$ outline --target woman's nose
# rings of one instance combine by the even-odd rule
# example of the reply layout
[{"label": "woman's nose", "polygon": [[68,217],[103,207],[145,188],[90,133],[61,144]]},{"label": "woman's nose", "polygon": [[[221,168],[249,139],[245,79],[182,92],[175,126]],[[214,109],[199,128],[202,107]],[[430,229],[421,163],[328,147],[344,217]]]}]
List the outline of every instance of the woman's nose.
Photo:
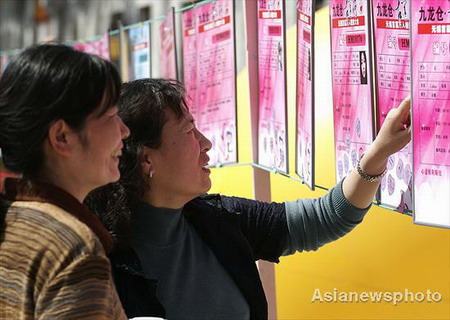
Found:
[{"label": "woman's nose", "polygon": [[122,133],[122,139],[125,139],[129,137],[130,133],[130,131],[128,127],[124,124],[123,120],[119,117],[121,133]]},{"label": "woman's nose", "polygon": [[200,143],[201,149],[201,150],[207,152],[205,151],[209,151],[212,147],[212,144],[210,140],[203,135],[197,128],[198,139]]}]

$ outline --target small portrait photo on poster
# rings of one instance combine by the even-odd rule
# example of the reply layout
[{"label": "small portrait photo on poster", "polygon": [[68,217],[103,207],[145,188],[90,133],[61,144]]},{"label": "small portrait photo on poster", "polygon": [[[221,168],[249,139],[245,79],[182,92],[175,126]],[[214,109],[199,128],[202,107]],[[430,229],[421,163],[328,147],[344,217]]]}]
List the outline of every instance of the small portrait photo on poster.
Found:
[{"label": "small portrait photo on poster", "polygon": [[367,84],[367,59],[365,51],[361,51],[359,52],[360,68],[360,83],[363,84]]}]

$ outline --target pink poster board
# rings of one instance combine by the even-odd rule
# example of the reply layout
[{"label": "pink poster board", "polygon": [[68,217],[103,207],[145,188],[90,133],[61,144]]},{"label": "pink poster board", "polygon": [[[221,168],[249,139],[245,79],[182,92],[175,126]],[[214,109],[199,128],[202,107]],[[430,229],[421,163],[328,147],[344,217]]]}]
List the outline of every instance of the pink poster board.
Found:
[{"label": "pink poster board", "polygon": [[413,126],[413,171],[414,191],[413,195],[414,209],[414,223],[445,227],[450,228],[450,54],[449,50],[450,38],[450,1],[417,1],[411,2],[411,51]]},{"label": "pink poster board", "polygon": [[147,78],[151,78],[151,57],[150,24],[146,23],[139,26],[133,27],[127,31],[128,48],[129,60],[129,70],[128,68],[129,76],[128,81],[138,79]]},{"label": "pink poster board", "polygon": [[287,134],[287,126],[286,63],[285,40],[285,5],[284,1],[278,0],[258,0],[258,68],[259,90],[259,111],[258,134],[258,160],[259,164],[276,169],[284,173],[288,173]]},{"label": "pink poster board", "polygon": [[370,145],[373,139],[374,127],[373,123],[371,54],[370,39],[370,12],[369,1],[363,0],[330,0],[332,68],[334,126],[336,173],[338,182],[355,168],[360,157]]},{"label": "pink poster board", "polygon": [[[190,108],[198,128],[212,143],[212,149],[208,153],[210,160],[209,165],[215,165],[238,162],[237,147],[236,94],[235,32],[234,27],[234,2],[230,0],[218,0],[194,8],[183,13],[182,17],[183,27],[183,45],[184,79]],[[202,49],[197,51],[197,46]]]},{"label": "pink poster board", "polygon": [[297,133],[296,156],[296,172],[309,188],[314,189],[314,25],[315,5],[313,0],[297,0]]},{"label": "pink poster board", "polygon": [[197,119],[197,59],[196,14],[196,9],[194,8],[182,13],[181,17],[182,23],[182,37],[183,49],[182,53],[183,65],[183,80],[186,92],[186,99],[190,109],[190,111],[194,118]]},{"label": "pink poster board", "polygon": [[94,41],[82,42],[75,43],[73,46],[74,49],[83,52],[99,56],[104,59],[109,61],[110,59],[109,40],[109,36],[108,32],[105,32],[101,37],[100,39]]},{"label": "pink poster board", "polygon": [[160,53],[161,73],[161,77],[168,79],[177,79],[177,67],[176,50],[175,27],[175,20],[174,7],[169,12],[166,18],[161,25],[159,30],[160,38]]},{"label": "pink poster board", "polygon": [[212,150],[208,153],[211,165],[237,162],[236,100],[236,78],[235,55],[234,12],[234,2],[230,0],[219,0],[202,5],[197,8],[197,46],[202,49],[197,51],[198,99],[197,127],[212,143]]},{"label": "pink poster board", "polygon": [[[371,3],[374,26],[374,40],[377,106],[376,110],[377,120],[377,130],[380,129],[390,109],[397,107],[410,93],[410,84],[411,80],[410,71],[410,11],[409,0],[376,0]],[[402,212],[410,212],[412,208],[412,145],[408,144],[405,148],[390,157],[388,161],[387,175],[382,179],[380,190],[377,196],[379,203]]]}]

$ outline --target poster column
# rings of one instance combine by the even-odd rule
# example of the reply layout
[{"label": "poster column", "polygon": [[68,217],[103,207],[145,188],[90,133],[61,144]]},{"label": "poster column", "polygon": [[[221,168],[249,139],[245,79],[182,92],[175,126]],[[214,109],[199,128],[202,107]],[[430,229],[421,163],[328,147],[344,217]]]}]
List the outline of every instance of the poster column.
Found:
[{"label": "poster column", "polygon": [[176,50],[175,27],[175,20],[174,7],[169,12],[166,18],[161,25],[159,30],[160,34],[160,51],[161,73],[161,77],[167,79],[177,79],[177,65]]},{"label": "poster column", "polygon": [[[410,93],[410,37],[409,33],[410,17],[409,0],[400,1],[394,0],[377,0],[372,2],[372,10],[374,26],[375,61],[377,105],[377,131],[380,129],[390,109],[397,107]],[[409,144],[388,159],[387,172],[381,183],[380,191],[377,197],[380,203],[397,210],[403,212],[412,210],[412,145]]]},{"label": "poster column", "polygon": [[201,6],[196,9],[197,21],[197,46],[202,49],[197,51],[197,95],[198,99],[197,110],[197,127],[212,143],[212,149],[208,154],[210,158],[209,164],[213,165],[237,162],[236,99],[235,37],[234,32],[234,6],[232,0],[218,0]]},{"label": "poster column", "polygon": [[348,1],[342,0],[330,0],[331,30],[332,82],[333,88],[334,128],[336,171],[338,182],[355,168],[358,160],[372,142],[374,133],[372,95],[372,81],[370,35],[369,2],[365,0]]},{"label": "poster column", "polygon": [[297,99],[297,131],[296,154],[296,171],[299,176],[306,184],[310,189],[314,190],[314,22],[315,8],[314,1],[310,0],[297,0]]},{"label": "poster column", "polygon": [[119,47],[119,56],[118,54],[120,70],[121,77],[123,82],[127,82],[131,80],[133,79],[129,79],[129,71],[131,66],[129,65],[130,61],[129,55],[130,56],[128,40],[127,29],[126,31],[120,22],[119,23],[119,33],[118,37]]},{"label": "poster column", "polygon": [[284,1],[278,0],[258,0],[258,68],[259,90],[259,115],[258,138],[258,160],[259,164],[276,169],[284,173],[288,173],[287,136],[287,113],[286,74],[285,29],[285,5]]},{"label": "poster column", "polygon": [[449,50],[450,38],[450,2],[437,0],[419,1],[411,1],[411,51],[413,126],[413,173],[414,191],[413,195],[415,223],[437,226],[450,227],[450,54]]},{"label": "poster column", "polygon": [[121,67],[120,46],[120,32],[118,29],[114,34],[110,34],[109,39],[109,48],[110,60],[115,66],[120,73],[121,73]]},{"label": "poster column", "polygon": [[[245,1],[245,20],[246,34],[248,77],[250,104],[252,162],[258,163],[258,148],[259,94],[258,77],[254,77],[258,72],[258,19],[257,0]],[[268,319],[277,319],[276,301],[275,274],[274,263],[262,260],[257,261],[258,269],[263,286],[268,305]],[[260,201],[271,202],[270,176],[270,172],[256,166],[252,166],[253,178],[254,199]]]}]

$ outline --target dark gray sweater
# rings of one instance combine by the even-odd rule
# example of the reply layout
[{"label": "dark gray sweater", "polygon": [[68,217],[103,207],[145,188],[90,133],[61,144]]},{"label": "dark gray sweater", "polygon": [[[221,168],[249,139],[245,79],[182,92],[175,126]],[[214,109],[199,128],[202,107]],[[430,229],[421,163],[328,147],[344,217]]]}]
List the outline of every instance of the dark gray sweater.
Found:
[{"label": "dark gray sweater", "polygon": [[[231,277],[219,262],[207,244],[203,242],[193,227],[178,210],[153,207],[146,203],[142,203],[133,219],[131,226],[130,243],[140,259],[146,277],[158,280],[157,297],[166,310],[167,319],[249,319],[250,315],[248,304]],[[268,210],[285,210],[287,219],[289,232],[286,236],[286,245],[284,256],[298,251],[313,250],[344,235],[360,223],[368,209],[357,209],[346,200],[342,193],[342,181],[323,197],[316,199],[301,199],[280,205],[269,204],[233,197],[223,197],[224,205],[230,209],[267,211]]]}]

